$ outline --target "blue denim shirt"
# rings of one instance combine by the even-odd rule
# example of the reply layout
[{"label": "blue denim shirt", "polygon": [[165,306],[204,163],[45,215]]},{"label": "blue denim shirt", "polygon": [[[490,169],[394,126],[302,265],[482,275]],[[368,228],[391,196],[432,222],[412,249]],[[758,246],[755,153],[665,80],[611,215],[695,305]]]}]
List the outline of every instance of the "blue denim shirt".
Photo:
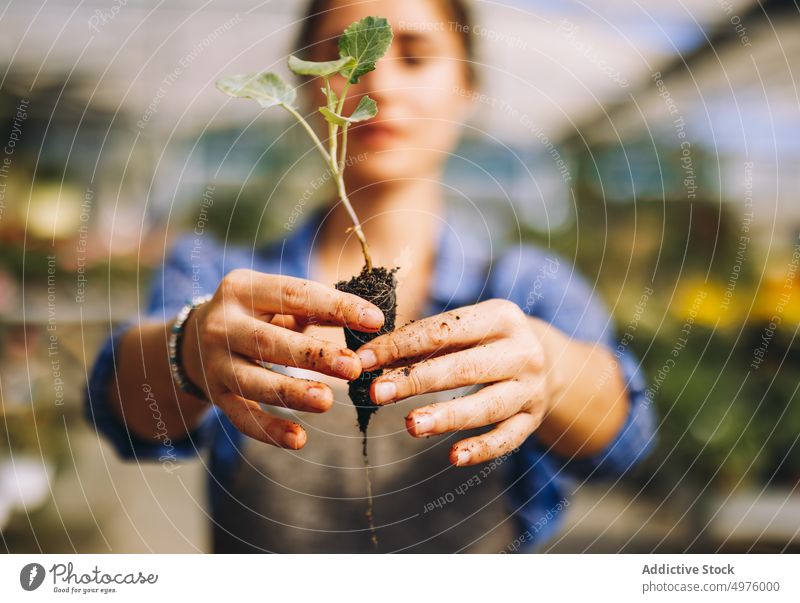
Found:
[{"label": "blue denim shirt", "polygon": [[[510,547],[510,552],[533,551],[557,533],[564,520],[564,508],[574,487],[582,480],[619,478],[653,449],[657,440],[655,412],[645,394],[646,385],[637,361],[625,346],[618,346],[609,313],[588,284],[563,257],[530,245],[516,245],[496,257],[479,245],[465,244],[465,234],[445,226],[440,233],[431,293],[424,315],[431,315],[492,298],[506,298],[518,304],[527,313],[548,322],[574,339],[606,345],[615,355],[625,379],[629,395],[629,412],[623,427],[606,449],[591,456],[576,458],[562,456],[539,442],[535,433],[511,456],[511,481],[507,492],[519,533],[519,546]],[[191,296],[214,292],[225,273],[240,268],[307,278],[311,249],[325,210],[319,210],[282,240],[254,249],[224,245],[207,235],[185,235],[177,241],[154,277],[146,317],[168,322]],[[139,462],[161,458],[189,458],[208,450],[210,473],[208,482],[212,517],[240,459],[239,445],[244,437],[218,408],[212,406],[199,427],[177,442],[147,441],[131,433],[109,408],[109,389],[115,386],[115,350],[120,338],[132,322],[115,327],[98,354],[86,389],[85,418],[107,438],[121,457]]]}]

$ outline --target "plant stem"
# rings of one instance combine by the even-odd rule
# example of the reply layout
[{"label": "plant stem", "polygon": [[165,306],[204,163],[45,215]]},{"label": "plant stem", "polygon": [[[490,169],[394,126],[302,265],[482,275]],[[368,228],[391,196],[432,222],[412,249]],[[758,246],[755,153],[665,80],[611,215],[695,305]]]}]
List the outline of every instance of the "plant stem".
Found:
[{"label": "plant stem", "polygon": [[[353,229],[361,246],[367,269],[372,271],[372,260],[368,245],[359,220],[353,208],[346,191],[343,176],[346,161],[347,133],[347,126],[343,126],[343,137],[341,150],[338,149],[338,126],[329,122],[329,150],[325,149],[322,143],[306,120],[292,107],[285,104],[281,104],[301,125],[306,131],[322,155],[336,181],[339,198],[346,210],[353,223]],[[344,87],[337,108],[337,114],[341,114],[349,84],[349,80]],[[330,91],[329,83],[326,77],[326,90]]]},{"label": "plant stem", "polygon": [[[337,164],[337,159],[334,154],[332,167],[336,176],[337,186],[340,199],[348,213],[354,225],[353,229],[360,243],[365,260],[367,270],[372,270],[372,260],[368,245],[359,220],[351,204],[346,192],[343,177],[346,159],[347,133],[347,126],[343,126],[343,138],[340,156]],[[343,109],[350,83],[348,79],[343,88],[336,111],[337,114],[341,115]],[[334,128],[335,138],[339,127]]]},{"label": "plant stem", "polygon": [[348,213],[354,225],[353,229],[361,245],[363,255],[365,259],[367,270],[372,271],[372,260],[368,245],[357,216],[354,211],[347,195],[345,188],[342,174],[336,170],[335,172],[339,196],[341,201]]},{"label": "plant stem", "polygon": [[338,174],[338,166],[339,162],[337,145],[338,141],[338,125],[329,123],[329,147],[331,162],[335,169],[333,174]]},{"label": "plant stem", "polygon": [[[338,164],[337,151],[338,126],[328,120],[328,140],[330,159],[334,164]],[[329,77],[324,78],[326,91],[326,105],[328,109],[335,112],[336,108],[332,98]]]},{"label": "plant stem", "polygon": [[345,168],[345,164],[347,156],[347,138],[348,126],[347,124],[342,127],[342,141],[341,152],[339,162],[339,173],[343,174]]},{"label": "plant stem", "polygon": [[326,105],[330,110],[334,110],[333,102],[332,104],[331,99],[331,91],[329,77],[324,78],[326,90]]},{"label": "plant stem", "polygon": [[336,110],[337,114],[341,115],[346,97],[350,84],[349,79],[345,85],[342,91],[341,97],[339,99],[339,103]]},{"label": "plant stem", "polygon": [[281,104],[289,113],[293,115],[296,119],[306,131],[313,141],[327,163],[330,163],[331,158],[314,131],[306,121],[295,109],[290,106],[285,104]]}]

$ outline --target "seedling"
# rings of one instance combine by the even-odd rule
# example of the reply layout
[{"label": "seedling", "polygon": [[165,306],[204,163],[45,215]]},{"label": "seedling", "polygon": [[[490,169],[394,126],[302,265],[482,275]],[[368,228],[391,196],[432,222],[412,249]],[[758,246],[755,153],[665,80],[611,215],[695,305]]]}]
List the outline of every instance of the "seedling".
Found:
[{"label": "seedling", "polygon": [[[321,88],[326,103],[317,109],[327,123],[328,131],[327,148],[294,105],[298,93],[279,74],[264,72],[231,76],[218,81],[217,86],[221,91],[233,97],[256,100],[263,108],[278,106],[290,113],[304,129],[324,160],[336,185],[338,197],[353,223],[352,230],[360,243],[365,262],[361,273],[348,281],[341,281],[335,285],[337,289],[357,295],[375,304],[384,312],[385,322],[381,330],[373,334],[344,328],[348,349],[354,350],[379,335],[394,330],[396,314],[396,268],[373,267],[370,251],[360,222],[347,195],[344,179],[347,155],[347,142],[348,130],[351,125],[374,118],[378,111],[376,102],[367,95],[362,96],[352,114],[348,116],[342,114],[350,85],[358,83],[362,76],[374,70],[379,59],[383,57],[391,45],[393,35],[391,27],[385,18],[369,16],[348,26],[338,40],[339,58],[320,62],[303,60],[293,55],[288,57],[288,68],[297,75],[321,78],[324,84]],[[371,416],[378,408],[369,397],[370,384],[384,371],[365,372],[357,379],[349,382],[349,395],[356,407],[359,427],[363,435],[364,456],[366,461],[366,431]],[[346,80],[339,97],[330,86],[332,77],[342,77]],[[378,547],[372,523],[370,490],[370,523],[374,544]]]},{"label": "seedling", "polygon": [[[304,129],[324,160],[335,182],[339,199],[353,222],[352,230],[360,243],[365,265],[360,274],[349,281],[335,284],[337,289],[358,295],[380,307],[386,316],[382,330],[374,334],[345,329],[348,348],[354,350],[373,338],[394,329],[396,303],[394,269],[373,267],[369,247],[360,222],[347,195],[344,179],[347,155],[347,142],[348,130],[352,125],[373,118],[378,112],[377,103],[367,95],[362,96],[352,114],[348,116],[342,114],[350,85],[358,83],[362,76],[374,70],[379,59],[384,56],[391,44],[393,36],[391,27],[385,18],[369,16],[348,26],[338,40],[339,58],[320,62],[303,60],[293,55],[288,58],[288,68],[298,75],[320,77],[324,84],[321,89],[325,99],[325,105],[318,108],[328,127],[327,148],[294,105],[298,93],[279,74],[264,72],[231,76],[217,82],[217,88],[230,96],[255,100],[264,108],[278,106],[290,113]],[[366,372],[350,383],[350,396],[357,408],[359,428],[365,433],[372,413],[377,409],[369,397],[370,385],[380,372]],[[346,80],[339,97],[330,86],[332,77],[341,77]]]},{"label": "seedling", "polygon": [[[348,129],[352,124],[362,122],[374,117],[378,111],[376,102],[367,95],[362,96],[356,108],[349,117],[342,114],[350,84],[357,84],[362,76],[376,68],[376,63],[386,52],[391,44],[393,36],[391,27],[385,18],[367,17],[346,27],[338,42],[340,55],[338,59],[323,62],[305,61],[291,54],[288,59],[288,68],[298,75],[320,77],[324,83],[322,90],[327,103],[317,109],[327,122],[329,135],[327,149],[309,124],[298,111],[294,104],[298,93],[280,75],[270,72],[264,72],[232,76],[218,81],[217,86],[221,91],[233,97],[252,99],[265,108],[279,106],[289,112],[305,130],[325,161],[336,183],[339,199],[346,209],[353,223],[353,229],[361,245],[367,270],[373,269],[368,245],[359,220],[348,198],[343,177],[346,165]],[[342,76],[346,82],[339,98],[330,86],[331,77]]]}]

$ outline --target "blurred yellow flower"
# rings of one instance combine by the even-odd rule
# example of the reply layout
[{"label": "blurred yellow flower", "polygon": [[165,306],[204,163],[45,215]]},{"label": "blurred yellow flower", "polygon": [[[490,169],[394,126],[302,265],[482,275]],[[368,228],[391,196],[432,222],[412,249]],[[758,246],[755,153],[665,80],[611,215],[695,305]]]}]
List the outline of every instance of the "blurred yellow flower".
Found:
[{"label": "blurred yellow flower", "polygon": [[712,282],[704,282],[701,278],[690,277],[681,282],[678,286],[674,302],[670,308],[670,313],[682,322],[690,322],[711,327],[728,327],[741,322],[743,315],[743,300],[737,302],[731,301],[737,298],[726,293],[726,287],[720,283]]},{"label": "blurred yellow flower", "polygon": [[775,322],[779,328],[795,328],[800,322],[800,271],[797,266],[790,263],[787,269],[782,272],[773,271],[767,274],[762,282],[750,320],[762,322]]}]

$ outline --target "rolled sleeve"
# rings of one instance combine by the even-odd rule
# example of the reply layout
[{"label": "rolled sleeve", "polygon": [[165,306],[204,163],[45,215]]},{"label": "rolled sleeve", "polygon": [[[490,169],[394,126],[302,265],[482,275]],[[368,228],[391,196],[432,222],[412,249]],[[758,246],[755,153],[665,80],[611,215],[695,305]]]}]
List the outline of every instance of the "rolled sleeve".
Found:
[{"label": "rolled sleeve", "polygon": [[204,447],[209,441],[214,416],[209,412],[199,426],[180,440],[163,439],[159,440],[147,440],[132,433],[110,406],[111,389],[116,383],[116,365],[118,344],[124,334],[129,330],[130,326],[126,324],[116,328],[103,344],[93,366],[86,390],[84,408],[84,417],[111,445],[119,457],[125,460],[139,460],[150,459],[167,460],[171,458],[188,458],[196,455],[198,450]]},{"label": "rolled sleeve", "polygon": [[544,450],[557,461],[561,469],[574,476],[585,479],[600,478],[612,478],[622,476],[651,453],[658,441],[655,419],[655,414],[652,409],[650,399],[646,394],[645,384],[638,371],[638,364],[630,353],[625,353],[619,359],[620,368],[627,383],[629,398],[628,412],[625,422],[616,436],[602,451],[589,456],[567,457],[543,446],[534,435],[529,444]]},{"label": "rolled sleeve", "polygon": [[[133,326],[133,321],[111,327],[111,333],[101,347],[92,367],[85,392],[83,412],[85,418],[111,445],[120,458],[127,460],[157,459],[162,461],[196,456],[200,450],[208,446],[213,437],[214,427],[218,421],[218,407],[212,407],[197,427],[178,440],[162,438],[150,440],[138,436],[130,431],[125,423],[111,407],[111,387],[118,387],[117,374],[119,344],[123,337]],[[146,317],[155,320],[168,320],[177,313],[182,304],[198,290],[208,289],[215,267],[207,262],[200,264],[201,270],[197,268],[198,264],[189,261],[192,240],[186,236],[177,242],[154,277]],[[193,276],[198,274],[204,277],[201,281]]]},{"label": "rolled sleeve", "polygon": [[585,279],[577,273],[571,263],[556,254],[528,246],[522,246],[519,250],[504,257],[495,275],[497,292],[520,305],[528,314],[544,320],[574,339],[604,346],[613,354],[627,389],[629,402],[626,420],[614,439],[601,451],[590,456],[568,457],[560,454],[541,443],[535,433],[522,445],[539,454],[545,454],[567,475],[586,479],[621,476],[650,454],[657,444],[656,418],[638,360],[626,346],[618,345],[613,322],[608,311]]}]

